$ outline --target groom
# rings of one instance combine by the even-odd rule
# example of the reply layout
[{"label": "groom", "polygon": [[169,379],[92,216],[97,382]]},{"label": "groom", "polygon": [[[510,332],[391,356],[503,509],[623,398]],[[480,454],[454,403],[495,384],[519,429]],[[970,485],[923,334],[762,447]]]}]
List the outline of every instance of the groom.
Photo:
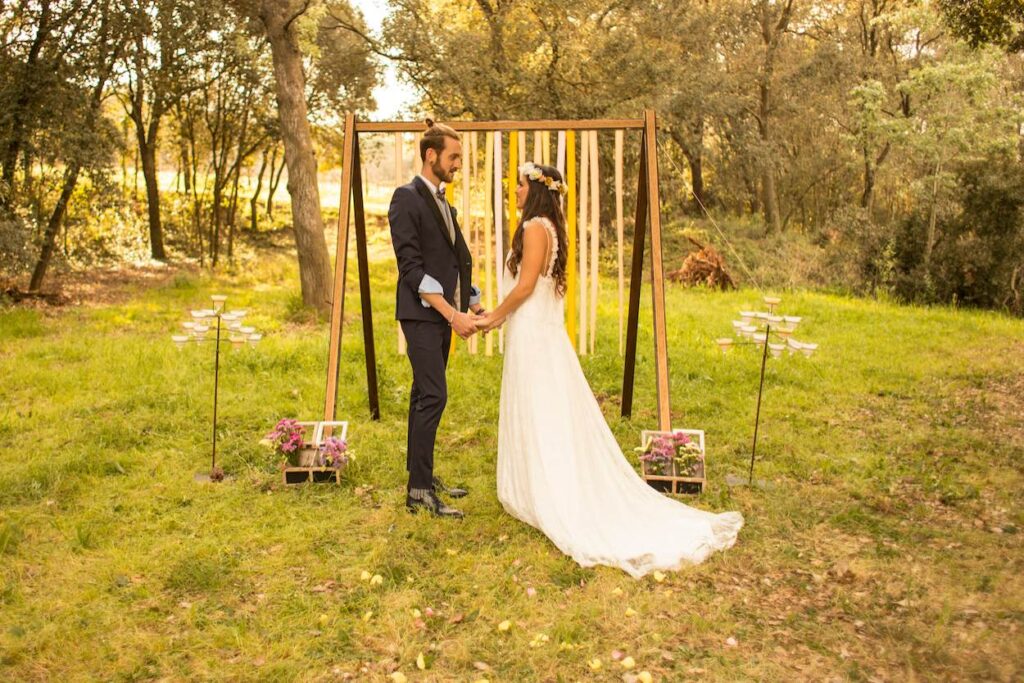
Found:
[{"label": "groom", "polygon": [[407,341],[407,353],[413,372],[408,422],[407,467],[409,475],[406,505],[411,512],[426,510],[438,516],[462,517],[462,513],[443,502],[437,494],[444,493],[454,498],[465,496],[466,490],[447,487],[433,475],[435,436],[447,399],[446,368],[453,332],[466,339],[477,331],[474,320],[484,312],[479,303],[480,292],[472,283],[472,259],[456,218],[456,211],[445,199],[444,187],[462,166],[462,148],[459,135],[454,129],[427,119],[427,128],[420,141],[421,173],[409,183],[396,189],[391,202],[388,218],[399,272],[396,302],[396,316]]}]

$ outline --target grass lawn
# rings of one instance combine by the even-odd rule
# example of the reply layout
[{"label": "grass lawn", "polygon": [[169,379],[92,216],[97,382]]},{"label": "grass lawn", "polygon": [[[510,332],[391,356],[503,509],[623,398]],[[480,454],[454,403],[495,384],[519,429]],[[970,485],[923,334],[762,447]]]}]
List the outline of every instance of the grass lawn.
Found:
[{"label": "grass lawn", "polygon": [[[500,357],[471,356],[460,343],[449,369],[450,399],[437,443],[439,474],[471,489],[462,523],[408,515],[404,509],[405,408],[411,371],[396,352],[391,261],[381,257],[372,267],[383,419],[369,422],[356,291],[350,282],[339,404],[357,458],[339,486],[283,487],[273,456],[257,443],[279,417],[314,419],[322,412],[328,326],[306,319],[296,305],[293,259],[277,253],[229,277],[182,273],[159,286],[134,286],[118,301],[53,310],[0,309],[0,680],[386,680],[397,671],[412,681],[618,681],[647,670],[655,680],[1020,680],[1024,673],[1024,565],[1021,496],[1024,486],[1024,322],[991,313],[912,307],[812,293],[784,292],[783,310],[805,317],[798,337],[821,343],[817,356],[769,362],[757,473],[765,488],[727,487],[725,475],[746,473],[760,360],[750,348],[722,357],[711,340],[729,334],[735,311],[759,304],[754,289],[724,294],[668,287],[673,425],[707,430],[711,486],[688,503],[714,511],[740,510],[747,521],[735,548],[664,579],[635,581],[617,569],[579,569],[537,532],[504,515],[494,493]],[[208,469],[213,362],[211,345],[176,351],[169,337],[185,313],[215,291],[229,294],[229,306],[246,307],[266,337],[257,349],[223,354],[218,452],[231,479],[219,485],[196,483],[192,474]],[[624,451],[656,422],[648,291],[644,292],[634,417],[618,417],[621,374],[613,282],[605,281],[598,354],[583,359],[584,368]],[[630,672],[613,658],[615,651],[636,661]],[[379,586],[360,579],[364,571],[383,577]]]}]

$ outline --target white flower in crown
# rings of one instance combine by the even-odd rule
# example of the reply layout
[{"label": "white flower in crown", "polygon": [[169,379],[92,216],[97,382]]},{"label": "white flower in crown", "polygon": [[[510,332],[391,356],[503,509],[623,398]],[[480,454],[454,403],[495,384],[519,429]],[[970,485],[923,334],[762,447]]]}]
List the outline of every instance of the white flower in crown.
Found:
[{"label": "white flower in crown", "polygon": [[549,176],[544,175],[542,169],[532,162],[527,162],[519,167],[519,173],[530,180],[543,183],[550,191],[557,192],[562,195],[567,194],[568,189],[565,183],[554,179]]}]

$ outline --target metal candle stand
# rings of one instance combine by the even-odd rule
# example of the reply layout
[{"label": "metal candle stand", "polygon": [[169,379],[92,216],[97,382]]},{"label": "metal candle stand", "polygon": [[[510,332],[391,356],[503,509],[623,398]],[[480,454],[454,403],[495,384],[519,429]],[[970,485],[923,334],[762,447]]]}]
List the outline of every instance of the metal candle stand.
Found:
[{"label": "metal candle stand", "polygon": [[214,391],[213,410],[211,467],[209,477],[210,481],[221,481],[224,477],[223,471],[216,466],[217,413],[219,388],[219,356],[222,326],[227,328],[232,346],[237,350],[246,345],[255,346],[262,338],[262,334],[256,332],[255,328],[243,325],[242,321],[248,310],[242,309],[231,311],[224,310],[226,295],[211,295],[212,309],[194,309],[190,311],[191,320],[180,323],[186,333],[172,335],[172,340],[179,350],[185,349],[186,344],[193,342],[200,343],[207,341],[207,334],[212,326],[212,320],[216,319],[215,344]]},{"label": "metal candle stand", "polygon": [[[790,356],[800,353],[810,358],[818,347],[817,343],[800,342],[792,338],[792,334],[801,321],[801,317],[775,315],[775,308],[782,300],[778,297],[763,297],[769,312],[740,311],[741,320],[732,321],[735,335],[741,339],[751,340],[735,342],[732,337],[719,338],[715,341],[724,355],[734,346],[744,345],[761,346],[762,352],[759,386],[753,438],[748,478],[748,484],[753,486],[753,471],[756,453],[760,414],[767,358],[770,351],[773,358],[780,358],[786,350]],[[782,343],[772,343],[773,334]],[[763,325],[763,331],[758,330]]]}]

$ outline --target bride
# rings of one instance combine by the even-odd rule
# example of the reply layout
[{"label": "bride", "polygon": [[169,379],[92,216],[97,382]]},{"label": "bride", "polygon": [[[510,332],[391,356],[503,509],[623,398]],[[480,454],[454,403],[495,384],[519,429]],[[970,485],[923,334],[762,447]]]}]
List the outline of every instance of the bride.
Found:
[{"label": "bride", "polygon": [[564,327],[567,240],[560,196],[567,189],[556,168],[531,164],[521,166],[516,200],[522,217],[514,235],[506,265],[505,282],[513,285],[498,308],[476,321],[484,332],[506,323],[503,377],[500,399],[497,482],[498,499],[509,514],[545,533],[560,550],[583,566],[604,565],[620,568],[636,578],[658,569],[674,569],[704,560],[710,553],[733,546],[744,519],[738,512],[715,514],[692,508],[658,493],[644,482],[624,457],[587,382]]}]

